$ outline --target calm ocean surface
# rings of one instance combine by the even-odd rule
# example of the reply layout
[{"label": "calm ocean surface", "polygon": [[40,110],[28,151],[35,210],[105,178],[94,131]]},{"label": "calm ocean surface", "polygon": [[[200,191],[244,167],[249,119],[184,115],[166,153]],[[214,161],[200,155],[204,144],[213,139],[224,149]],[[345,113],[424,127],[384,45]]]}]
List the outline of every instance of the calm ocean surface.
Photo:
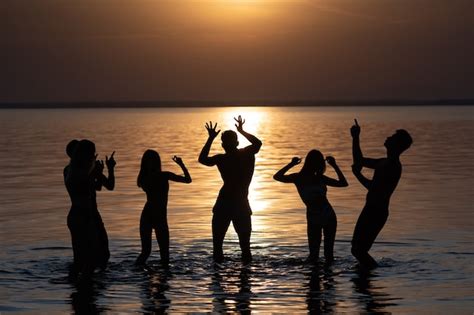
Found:
[{"label": "calm ocean surface", "polygon": [[[294,108],[112,109],[74,109],[0,110],[0,259],[0,312],[56,313],[89,311],[122,312],[215,312],[256,311],[295,312],[320,311],[329,312],[460,313],[471,314],[474,310],[474,208],[474,107],[340,107]],[[197,157],[207,137],[204,123],[210,120],[218,122],[223,130],[234,127],[232,118],[239,114],[246,119],[245,129],[257,135],[264,143],[256,161],[256,168],[250,191],[250,202],[254,212],[252,242],[254,261],[249,267],[242,267],[236,234],[231,226],[224,248],[230,260],[216,270],[211,263],[211,210],[221,184],[218,170],[198,164]],[[112,257],[109,267],[104,273],[98,274],[90,288],[77,287],[66,277],[72,254],[66,220],[70,202],[61,177],[63,168],[68,162],[64,147],[73,138],[94,140],[100,158],[116,150],[116,190],[98,192],[99,208],[108,232]],[[354,226],[363,204],[366,192],[351,173],[351,138],[348,130],[356,117],[362,127],[361,142],[365,156],[381,157],[385,154],[383,142],[396,129],[405,128],[413,135],[414,145],[402,156],[403,172],[398,188],[392,197],[389,220],[370,252],[382,265],[366,277],[361,277],[354,267],[356,263],[350,252],[350,242]],[[336,263],[330,268],[312,268],[302,263],[307,255],[305,208],[293,185],[275,182],[271,176],[294,156],[304,157],[312,147],[334,156],[349,181],[348,188],[329,188],[328,197],[339,217],[335,248]],[[135,269],[133,263],[140,250],[138,225],[146,194],[135,185],[141,156],[147,148],[156,149],[161,155],[164,169],[180,173],[179,167],[171,160],[173,155],[181,155],[193,178],[192,185],[171,183],[168,213],[171,241],[171,265],[169,271],[160,269],[158,247],[154,241],[148,269]],[[211,153],[221,152],[220,141],[215,141]],[[336,176],[329,167],[327,175]],[[242,137],[241,145],[248,144]]]}]

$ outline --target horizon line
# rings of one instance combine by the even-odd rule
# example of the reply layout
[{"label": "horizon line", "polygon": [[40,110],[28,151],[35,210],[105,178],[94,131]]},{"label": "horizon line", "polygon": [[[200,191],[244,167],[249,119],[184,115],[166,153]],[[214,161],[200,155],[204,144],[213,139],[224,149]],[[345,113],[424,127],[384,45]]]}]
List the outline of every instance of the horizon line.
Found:
[{"label": "horizon line", "polygon": [[355,100],[290,100],[286,101],[268,100],[219,101],[211,100],[172,100],[160,101],[156,100],[118,101],[16,101],[0,102],[0,108],[133,108],[146,107],[150,108],[157,107],[258,107],[288,107],[297,106],[306,107],[345,106],[424,106],[457,105],[470,106],[474,105],[474,98],[454,98],[452,99],[377,99]]}]

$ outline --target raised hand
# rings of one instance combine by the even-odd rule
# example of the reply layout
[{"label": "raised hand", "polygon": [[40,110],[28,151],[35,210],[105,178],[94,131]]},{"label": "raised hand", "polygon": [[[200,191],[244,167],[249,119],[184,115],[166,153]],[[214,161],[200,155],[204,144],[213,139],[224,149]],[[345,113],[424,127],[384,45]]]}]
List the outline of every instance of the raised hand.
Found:
[{"label": "raised hand", "polygon": [[243,120],[240,114],[238,117],[239,118],[235,118],[234,116],[234,120],[238,123],[236,124],[235,125],[235,126],[240,133],[243,131],[243,125],[245,122],[244,118]]},{"label": "raised hand", "polygon": [[334,167],[336,165],[336,161],[334,157],[330,156],[327,156],[326,159],[327,163],[332,166]]},{"label": "raised hand", "polygon": [[360,133],[360,129],[361,130],[359,125],[358,124],[357,119],[354,119],[355,123],[356,124],[352,126],[350,130],[351,134],[352,137],[355,138],[359,137]]},{"label": "raised hand", "polygon": [[302,159],[298,157],[293,157],[290,163],[292,165],[297,165],[301,163]]},{"label": "raised hand", "polygon": [[109,159],[107,155],[106,157],[106,161],[105,163],[108,169],[110,170],[114,168],[116,164],[116,162],[114,158],[115,151],[114,150],[110,157]]},{"label": "raised hand", "polygon": [[184,165],[184,164],[181,158],[175,155],[176,156],[173,156],[172,160],[176,163],[181,166]]},{"label": "raised hand", "polygon": [[214,127],[213,125],[211,120],[210,122],[205,124],[205,127],[208,132],[209,137],[213,139],[217,137],[221,130],[216,131],[217,123],[215,123]]}]

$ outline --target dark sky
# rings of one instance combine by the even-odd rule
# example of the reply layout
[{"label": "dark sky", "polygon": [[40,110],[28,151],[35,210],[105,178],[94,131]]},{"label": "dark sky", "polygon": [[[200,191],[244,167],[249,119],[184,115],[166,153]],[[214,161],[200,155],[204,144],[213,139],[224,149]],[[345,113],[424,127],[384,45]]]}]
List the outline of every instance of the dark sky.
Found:
[{"label": "dark sky", "polygon": [[0,85],[0,102],[33,101],[59,101],[208,100],[247,100],[396,99],[474,98],[474,0],[466,0],[197,0],[0,0]]}]

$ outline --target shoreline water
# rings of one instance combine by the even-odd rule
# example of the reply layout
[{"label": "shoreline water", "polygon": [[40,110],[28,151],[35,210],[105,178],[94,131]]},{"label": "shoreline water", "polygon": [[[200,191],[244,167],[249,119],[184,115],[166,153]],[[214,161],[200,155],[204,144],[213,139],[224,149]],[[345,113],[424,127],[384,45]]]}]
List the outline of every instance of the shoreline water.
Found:
[{"label": "shoreline water", "polygon": [[[0,183],[0,215],[2,250],[0,257],[0,312],[11,312],[73,312],[84,303],[96,309],[114,313],[166,311],[173,312],[221,312],[256,311],[319,312],[467,313],[474,309],[474,255],[472,229],[472,198],[474,149],[468,144],[474,141],[474,119],[471,107],[309,107],[273,108],[133,109],[4,110],[0,116],[0,169],[2,176]],[[218,270],[212,268],[211,218],[213,205],[221,184],[218,172],[201,166],[197,163],[198,154],[207,136],[203,123],[208,120],[218,121],[222,128],[234,128],[233,116],[241,113],[252,130],[265,143],[258,155],[249,197],[253,212],[251,245],[255,260],[246,270],[241,267],[237,236],[231,226],[224,245],[225,254],[231,259]],[[73,138],[91,138],[96,142],[98,153],[102,156],[116,150],[116,191],[99,191],[97,198],[103,220],[109,234],[111,262],[105,273],[98,275],[92,290],[82,290],[67,280],[68,269],[72,256],[66,219],[70,204],[63,182],[62,170],[68,160],[63,147]],[[365,191],[352,176],[349,128],[356,114],[363,129],[361,142],[366,156],[377,157],[383,154],[384,138],[398,128],[406,128],[414,136],[414,144],[402,158],[404,167],[399,186],[392,197],[389,220],[371,251],[382,266],[368,279],[361,279],[354,270],[356,263],[350,252],[350,241],[355,223],[364,203]],[[303,156],[314,146],[326,154],[335,156],[349,182],[348,188],[328,190],[328,197],[336,212],[338,223],[335,246],[336,263],[329,271],[321,267],[316,272],[302,262],[308,254],[305,209],[294,187],[273,182],[272,175],[296,155]],[[169,273],[159,268],[158,247],[154,241],[149,271],[135,270],[133,264],[140,250],[138,223],[147,197],[136,185],[140,158],[147,147],[160,151],[164,170],[179,171],[171,159],[175,153],[182,156],[193,178],[191,185],[170,185],[168,216],[171,239],[171,268]],[[221,152],[219,144],[215,143],[211,152]]]}]

